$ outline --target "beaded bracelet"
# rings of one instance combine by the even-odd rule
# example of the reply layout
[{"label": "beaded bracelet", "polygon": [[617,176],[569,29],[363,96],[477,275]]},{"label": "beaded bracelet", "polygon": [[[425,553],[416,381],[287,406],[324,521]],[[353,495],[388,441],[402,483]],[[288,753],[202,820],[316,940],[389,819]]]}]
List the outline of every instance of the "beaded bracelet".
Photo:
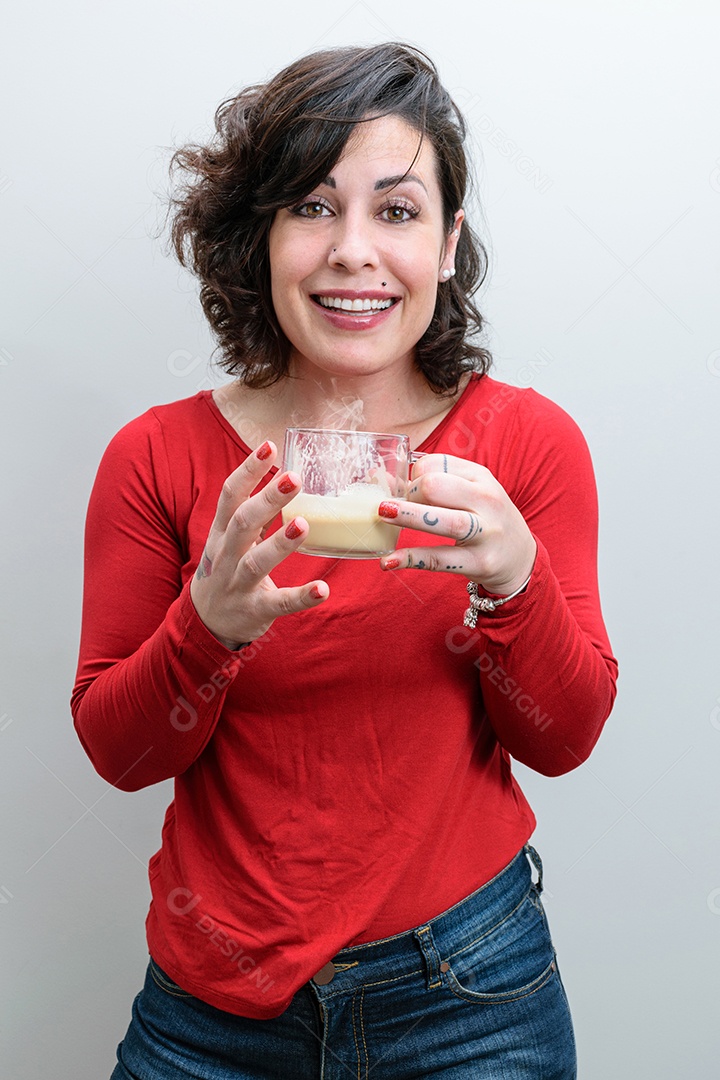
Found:
[{"label": "beaded bracelet", "polygon": [[531,579],[532,573],[521,587],[511,594],[505,597],[495,599],[488,597],[482,597],[478,595],[478,585],[470,580],[467,585],[467,590],[470,595],[470,605],[466,611],[464,617],[463,625],[472,629],[476,628],[477,619],[480,612],[492,612],[507,602],[513,599],[526,589]]}]

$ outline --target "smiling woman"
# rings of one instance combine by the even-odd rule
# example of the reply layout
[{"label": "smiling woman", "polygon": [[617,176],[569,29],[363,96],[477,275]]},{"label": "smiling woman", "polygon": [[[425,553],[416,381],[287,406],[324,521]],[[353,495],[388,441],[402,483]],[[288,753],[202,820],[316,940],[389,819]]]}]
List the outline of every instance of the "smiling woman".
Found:
[{"label": "smiling woman", "polygon": [[[236,1080],[282,1075],[476,1078],[480,1075],[568,1080],[576,1075],[572,1023],[542,903],[542,864],[529,841],[535,818],[511,771],[511,757],[549,776],[566,772],[588,758],[613,704],[617,669],[602,621],[597,586],[597,509],[592,467],[582,435],[567,414],[537,394],[493,381],[473,294],[485,272],[485,255],[463,211],[467,177],[463,122],[427,57],[401,44],[315,53],[220,106],[215,141],[174,155],[186,185],[173,199],[175,252],[201,279],[201,300],[231,380],[218,390],[150,410],[115,436],[100,465],[88,512],[82,646],[72,705],[78,734],[101,776],[126,791],[175,777],[160,848],[150,861],[149,967],[112,1080],[158,1080],[179,1075]],[[300,474],[276,466],[287,428],[351,427],[402,446],[402,463],[369,461],[361,478],[338,449],[341,496],[361,486],[367,526],[397,535],[397,550],[365,560],[301,555],[310,524],[290,503],[303,492]]]}]

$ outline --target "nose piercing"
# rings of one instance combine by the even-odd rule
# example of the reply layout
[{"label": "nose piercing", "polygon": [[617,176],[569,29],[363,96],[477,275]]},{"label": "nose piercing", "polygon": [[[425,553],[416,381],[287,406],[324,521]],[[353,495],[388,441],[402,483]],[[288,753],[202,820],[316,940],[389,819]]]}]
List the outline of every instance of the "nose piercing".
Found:
[{"label": "nose piercing", "polygon": [[384,287],[387,286],[387,282],[384,281],[380,284]]}]

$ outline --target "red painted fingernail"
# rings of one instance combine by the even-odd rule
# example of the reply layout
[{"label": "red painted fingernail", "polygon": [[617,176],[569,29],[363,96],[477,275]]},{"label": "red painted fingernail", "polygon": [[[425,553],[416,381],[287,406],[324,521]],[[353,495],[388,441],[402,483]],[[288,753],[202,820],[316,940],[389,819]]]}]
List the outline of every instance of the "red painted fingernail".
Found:
[{"label": "red painted fingernail", "polygon": [[288,539],[293,540],[299,537],[302,533],[302,529],[299,528],[296,523],[296,519],[293,519],[285,529],[285,535]]},{"label": "red painted fingernail", "polygon": [[399,506],[393,502],[385,501],[380,503],[378,510],[378,514],[383,517],[393,519],[397,517],[399,512]]},{"label": "red painted fingernail", "polygon": [[279,483],[278,486],[279,491],[283,494],[288,494],[297,488],[297,484],[286,475]]},{"label": "red painted fingernail", "polygon": [[265,441],[261,446],[256,449],[256,454],[259,459],[263,461],[267,459],[272,453],[272,449],[269,442]]},{"label": "red painted fingernail", "polygon": [[397,568],[401,565],[400,559],[396,558],[390,558],[385,561],[382,565],[382,569],[387,570],[392,570]]},{"label": "red painted fingernail", "polygon": [[310,591],[311,598],[315,599],[319,599],[323,598],[324,594],[322,594],[317,586],[313,585]]}]

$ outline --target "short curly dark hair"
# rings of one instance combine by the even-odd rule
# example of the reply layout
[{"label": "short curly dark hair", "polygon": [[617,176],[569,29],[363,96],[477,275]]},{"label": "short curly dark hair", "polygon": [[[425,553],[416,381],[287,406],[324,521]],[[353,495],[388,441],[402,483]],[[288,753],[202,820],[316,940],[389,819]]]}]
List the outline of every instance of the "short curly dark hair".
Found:
[{"label": "short curly dark hair", "polygon": [[[251,86],[221,104],[215,115],[216,137],[206,146],[191,145],[178,149],[171,158],[171,175],[185,174],[170,200],[172,244],[179,261],[199,278],[201,306],[218,341],[219,365],[251,387],[267,387],[288,373],[291,346],[278,323],[272,304],[268,236],[276,212],[298,202],[332,172],[357,124],[386,115],[398,116],[430,141],[436,153],[446,230],[450,230],[467,192],[468,167],[463,145],[466,129],[462,115],[440,82],[436,67],[423,52],[399,42],[367,47],[347,47],[313,53],[288,66],[266,84]],[[484,323],[472,297],[485,278],[488,265],[487,252],[465,220],[455,256],[456,276],[439,289],[433,319],[416,347],[416,364],[436,393],[452,393],[466,371],[489,371],[491,354],[477,343]]]}]

